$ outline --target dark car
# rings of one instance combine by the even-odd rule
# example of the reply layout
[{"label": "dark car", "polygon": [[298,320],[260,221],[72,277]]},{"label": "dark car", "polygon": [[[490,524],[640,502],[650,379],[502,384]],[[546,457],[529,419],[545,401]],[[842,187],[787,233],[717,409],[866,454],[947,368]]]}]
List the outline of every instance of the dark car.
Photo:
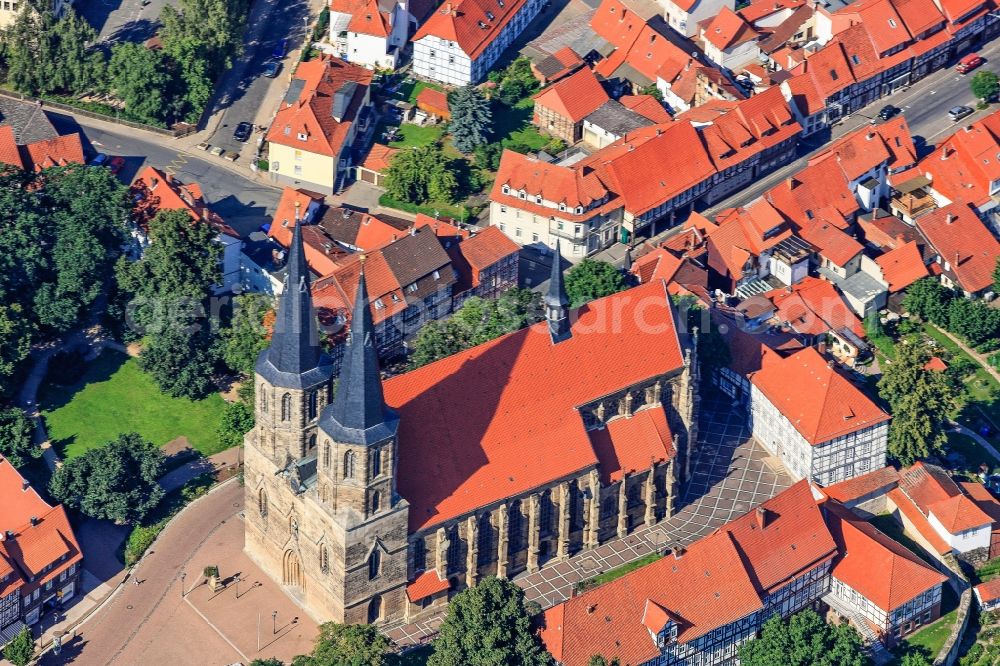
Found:
[{"label": "dark car", "polygon": [[111,158],[108,164],[109,168],[113,174],[117,175],[123,168],[126,164],[126,160],[120,156],[115,157]]},{"label": "dark car", "polygon": [[880,120],[886,121],[890,119],[899,113],[900,109],[890,104],[881,108],[877,115]]},{"label": "dark car", "polygon": [[961,105],[951,108],[948,112],[949,118],[953,121],[958,121],[965,117],[974,113],[974,109],[968,106]]},{"label": "dark car", "polygon": [[281,63],[274,61],[270,61],[264,64],[264,76],[271,78],[275,78],[280,71]]},{"label": "dark car", "polygon": [[98,153],[89,163],[89,165],[94,166],[102,166],[106,164],[109,160],[109,156],[103,153]]},{"label": "dark car", "polygon": [[286,55],[287,43],[287,39],[281,39],[275,47],[272,53],[272,57],[276,59],[281,59]]},{"label": "dark car", "polygon": [[234,139],[240,142],[245,142],[250,138],[252,131],[252,125],[248,122],[240,122],[234,130]]}]

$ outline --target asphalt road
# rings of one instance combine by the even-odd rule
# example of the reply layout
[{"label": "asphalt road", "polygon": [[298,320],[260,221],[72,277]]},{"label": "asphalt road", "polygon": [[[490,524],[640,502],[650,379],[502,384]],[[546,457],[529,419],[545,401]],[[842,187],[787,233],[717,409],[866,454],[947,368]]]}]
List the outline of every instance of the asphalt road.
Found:
[{"label": "asphalt road", "polygon": [[[934,73],[915,83],[907,90],[902,90],[860,110],[832,129],[832,138],[837,138],[868,124],[883,106],[891,104],[902,109],[920,153],[930,152],[931,146],[960,127],[996,111],[996,104],[956,123],[946,116],[949,109],[958,105],[975,106],[976,101],[969,88],[970,77],[956,74],[953,62],[949,67]],[[805,166],[806,156],[766,176],[703,212],[707,216],[713,216],[723,209],[743,205],[752,201],[781,181]],[[978,52],[987,62],[979,69],[990,69],[1000,73],[1000,39],[991,42]]]},{"label": "asphalt road", "polygon": [[100,41],[105,42],[126,41],[141,42],[151,37],[159,26],[158,18],[163,7],[169,4],[176,6],[178,0],[150,0],[147,6],[142,6],[142,0],[82,0],[74,6],[77,12],[84,17],[99,34]]},{"label": "asphalt road", "polygon": [[81,118],[79,122],[68,116],[50,112],[50,117],[61,133],[81,130],[85,145],[94,153],[100,152],[125,157],[126,165],[119,177],[128,184],[144,166],[150,165],[173,174],[184,183],[196,182],[200,184],[207,202],[228,223],[244,237],[270,219],[280,197],[280,189],[243,177],[229,169],[212,164],[195,156],[173,150],[150,140],[142,133],[125,128],[110,130]]},{"label": "asphalt road", "polygon": [[[213,102],[211,115],[223,114],[217,129],[208,141],[213,146],[219,146],[228,151],[240,153],[248,146],[233,139],[233,131],[240,122],[248,122],[262,125],[270,121],[270,108],[284,92],[289,80],[288,73],[293,66],[299,47],[305,39],[307,26],[311,31],[309,0],[258,0],[253,7],[245,43],[245,53],[221,79]],[[277,77],[272,79],[263,76],[264,63],[272,59],[275,48],[282,40],[286,40],[285,57],[281,59],[282,68]],[[255,133],[240,161],[249,162],[253,154],[252,148],[260,134]],[[268,106],[266,119],[260,116],[260,110]]]}]

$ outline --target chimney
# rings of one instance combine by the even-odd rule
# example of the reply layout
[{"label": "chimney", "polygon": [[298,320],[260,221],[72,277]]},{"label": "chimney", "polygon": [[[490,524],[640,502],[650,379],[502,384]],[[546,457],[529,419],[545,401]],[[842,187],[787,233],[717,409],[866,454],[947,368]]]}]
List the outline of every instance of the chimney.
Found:
[{"label": "chimney", "polygon": [[592,604],[587,606],[587,613],[589,614],[593,614],[596,610],[596,604]]},{"label": "chimney", "polygon": [[417,229],[416,225],[415,225],[410,228],[409,236],[415,236],[417,233]]},{"label": "chimney", "polygon": [[685,555],[686,549],[682,546],[678,546],[673,549],[673,555],[676,560],[680,559]]},{"label": "chimney", "polygon": [[31,527],[32,526],[36,526],[38,523],[38,518],[35,516],[31,516],[29,520],[30,520]]},{"label": "chimney", "polygon": [[948,146],[944,145],[943,147],[942,145],[941,158],[939,158],[943,161],[947,159],[949,154]]},{"label": "chimney", "polygon": [[758,528],[763,529],[766,525],[766,517],[767,511],[763,506],[758,506],[755,511],[755,521]]},{"label": "chimney", "polygon": [[27,491],[30,487],[30,485],[27,480],[23,480],[22,483],[22,491]]},{"label": "chimney", "polygon": [[954,222],[955,218],[954,214],[948,213],[946,216],[946,224],[950,225]]},{"label": "chimney", "polygon": [[790,190],[794,189],[799,183],[794,176],[789,176],[786,180],[787,185]]}]

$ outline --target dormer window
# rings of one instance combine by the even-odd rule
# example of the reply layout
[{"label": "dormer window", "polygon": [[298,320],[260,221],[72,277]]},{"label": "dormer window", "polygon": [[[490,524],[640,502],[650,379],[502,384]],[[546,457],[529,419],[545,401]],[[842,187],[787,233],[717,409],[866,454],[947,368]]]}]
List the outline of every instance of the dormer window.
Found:
[{"label": "dormer window", "polygon": [[439,270],[434,270],[433,273],[433,279],[437,280],[440,279],[440,274]]},{"label": "dormer window", "polygon": [[581,206],[577,206],[575,212],[578,215],[582,215],[584,211],[584,208]]},{"label": "dormer window", "polygon": [[542,196],[540,195],[536,195],[535,199],[535,203],[537,204],[541,204],[542,202]]},{"label": "dormer window", "polygon": [[410,293],[417,291],[418,285],[414,282],[407,286],[407,291],[412,292]]},{"label": "dormer window", "polygon": [[391,293],[391,300],[395,303],[396,303],[400,302],[400,298],[395,292]]},{"label": "dormer window", "polygon": [[508,185],[504,184],[502,187],[502,192],[505,196],[510,194],[510,189]]},{"label": "dormer window", "polygon": [[298,140],[302,141],[306,141],[308,137],[308,135],[307,134],[303,132],[299,132],[297,135]]},{"label": "dormer window", "polygon": [[379,298],[374,301],[374,303],[376,310],[384,309],[385,305],[381,298]]},{"label": "dormer window", "polygon": [[564,203],[560,203],[558,207],[559,209],[559,211],[564,212],[566,209],[566,207]]},{"label": "dormer window", "polygon": [[891,18],[889,19],[888,20],[889,26],[892,28],[896,28],[897,24],[895,20]]},{"label": "dormer window", "polygon": [[520,192],[519,190],[518,196],[520,199],[525,200],[526,198],[526,192],[522,190]]}]

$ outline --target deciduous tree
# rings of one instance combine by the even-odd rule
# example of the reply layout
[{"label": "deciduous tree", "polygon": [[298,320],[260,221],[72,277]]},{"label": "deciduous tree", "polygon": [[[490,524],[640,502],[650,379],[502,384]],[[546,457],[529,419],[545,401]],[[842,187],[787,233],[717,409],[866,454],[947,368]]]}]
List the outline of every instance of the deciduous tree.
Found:
[{"label": "deciduous tree", "polygon": [[765,623],[760,637],[743,644],[738,650],[741,666],[774,666],[778,664],[789,666],[868,666],[870,661],[863,651],[860,638],[856,631],[847,624],[829,625],[812,610],[805,610],[791,616],[786,623],[779,615],[775,615]]},{"label": "deciduous tree", "polygon": [[947,326],[948,318],[948,304],[954,297],[954,292],[942,286],[938,278],[928,277],[915,282],[907,288],[903,301],[903,306],[906,311],[928,321],[940,326]]},{"label": "deciduous tree", "polygon": [[37,458],[41,456],[41,448],[35,444],[33,438],[34,428],[31,422],[20,408],[12,407],[5,409],[0,409],[0,452],[15,468],[19,468],[26,464],[30,458]]},{"label": "deciduous tree", "polygon": [[139,122],[153,124],[163,124],[167,122],[169,109],[170,87],[173,83],[167,54],[163,50],[147,49],[144,45],[132,42],[118,42],[112,48],[108,68],[108,87],[124,104],[123,114],[129,119]]},{"label": "deciduous tree", "polygon": [[34,640],[30,628],[25,626],[14,637],[3,649],[3,657],[15,666],[27,666],[32,660],[34,656],[35,650]]},{"label": "deciduous tree", "polygon": [[448,128],[452,136],[455,148],[463,153],[470,153],[478,146],[486,144],[492,129],[492,114],[489,101],[485,98],[479,90],[471,86],[464,86],[455,90],[448,95],[448,102],[451,119]]},{"label": "deciduous tree", "polygon": [[970,86],[971,90],[976,97],[984,101],[989,101],[995,98],[1000,91],[1000,77],[994,72],[987,70],[982,70],[973,75],[970,81]]},{"label": "deciduous tree", "polygon": [[163,469],[164,455],[162,450],[136,433],[119,435],[117,440],[89,450],[81,456],[67,461],[53,474],[49,489],[54,498],[90,517],[112,520],[119,524],[139,522],[160,501],[165,491],[156,483]]},{"label": "deciduous tree", "polygon": [[345,625],[328,622],[320,625],[320,633],[311,654],[295,656],[291,666],[388,666],[393,655],[391,642],[374,627],[370,625]]},{"label": "deciduous tree", "polygon": [[32,330],[30,323],[20,304],[15,302],[8,305],[0,304],[0,395],[9,395],[13,389],[10,381],[19,365],[28,355],[30,351]]},{"label": "deciduous tree", "polygon": [[491,576],[483,579],[476,586],[462,591],[449,603],[447,615],[433,644],[434,651],[428,661],[428,666],[494,666],[500,664],[507,666],[544,666],[552,663],[552,658],[542,647],[531,627],[531,622],[526,609],[523,589],[511,582]]},{"label": "deciduous tree", "polygon": [[458,188],[458,181],[449,165],[449,161],[438,146],[430,145],[402,151],[395,156],[386,172],[386,187],[390,196],[400,201],[419,204],[431,201],[447,203],[453,199]]},{"label": "deciduous tree", "polygon": [[590,301],[624,290],[627,286],[624,275],[616,267],[609,263],[588,258],[573,267],[566,273],[565,286],[573,307],[578,307]]},{"label": "deciduous tree", "polygon": [[227,405],[217,432],[220,442],[226,449],[241,444],[246,433],[250,431],[255,424],[254,408],[249,404],[241,400]]},{"label": "deciduous tree", "polygon": [[269,336],[264,324],[265,315],[273,310],[273,303],[271,299],[261,294],[247,294],[234,298],[233,315],[229,325],[221,330],[221,355],[227,366],[234,371],[245,375],[252,373],[258,356],[266,347]]}]

